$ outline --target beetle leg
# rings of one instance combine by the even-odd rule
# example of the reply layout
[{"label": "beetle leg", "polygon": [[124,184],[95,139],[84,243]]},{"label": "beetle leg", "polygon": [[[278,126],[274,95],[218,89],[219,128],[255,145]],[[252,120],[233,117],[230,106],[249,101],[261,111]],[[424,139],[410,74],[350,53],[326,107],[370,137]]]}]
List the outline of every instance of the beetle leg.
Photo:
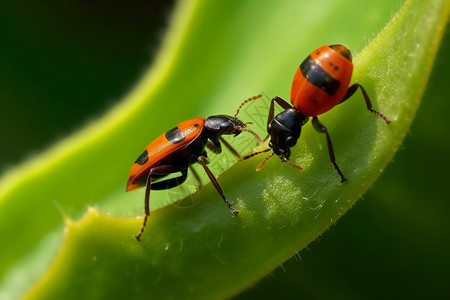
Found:
[{"label": "beetle leg", "polygon": [[[178,185],[185,181],[187,174],[187,170],[186,166],[170,165],[162,165],[151,168],[147,176],[146,182],[145,203],[145,214],[144,218],[143,223],[139,232],[135,237],[140,242],[140,238],[144,231],[148,217],[150,216],[149,201],[150,195],[150,191],[152,188],[152,182],[151,184],[152,175],[163,175],[178,172],[178,171],[182,172],[182,176],[175,178],[170,179],[159,182],[153,184],[154,189],[158,189],[163,184],[168,188],[167,186],[173,187]],[[181,179],[181,181],[177,180]]]},{"label": "beetle leg", "polygon": [[274,102],[278,102],[276,103],[282,107],[282,108],[286,110],[287,109],[292,108],[292,106],[280,97],[276,96],[271,101],[270,110],[269,108],[269,113],[268,117],[267,126],[271,123],[274,117]]},{"label": "beetle leg", "polygon": [[177,186],[180,185],[185,182],[187,178],[187,173],[188,171],[189,170],[185,169],[180,171],[182,175],[177,177],[164,180],[156,182],[157,183],[152,183],[151,188],[151,190],[163,190],[172,188]]},{"label": "beetle leg", "polygon": [[313,127],[314,127],[316,131],[320,133],[324,133],[326,136],[328,146],[329,154],[330,159],[336,170],[340,176],[341,178],[341,182],[347,181],[339,167],[336,162],[335,155],[330,137],[326,127],[319,121],[317,116],[314,116],[312,120]]},{"label": "beetle leg", "polygon": [[271,101],[270,107],[269,109],[269,113],[267,122],[267,126],[271,123],[274,117],[274,99],[275,99],[274,97]]},{"label": "beetle leg", "polygon": [[198,188],[200,189],[202,186],[201,178],[200,177],[193,167],[191,165],[189,168],[192,174],[198,183]]},{"label": "beetle leg", "polygon": [[283,99],[277,96],[273,98],[272,101],[276,101],[284,110],[292,108],[292,105],[291,105]]},{"label": "beetle leg", "polygon": [[[280,97],[276,96],[271,101],[267,123],[267,125],[268,127],[271,123],[274,117],[274,102],[275,102],[283,108],[284,110],[292,108],[292,106]],[[265,141],[270,136],[268,135],[267,135],[264,140]]]},{"label": "beetle leg", "polygon": [[209,178],[218,192],[221,196],[231,211],[233,215],[237,215],[240,213],[236,210],[235,210],[224,194],[222,189],[217,181],[215,177],[207,166],[207,158],[203,157],[204,156],[199,156],[198,158],[198,162],[202,165]]},{"label": "beetle leg", "polygon": [[[339,103],[340,104],[344,102],[352,96],[360,85],[356,83],[352,85],[347,89],[346,93],[343,98]],[[370,100],[369,101],[370,103]]]},{"label": "beetle leg", "polygon": [[208,140],[206,145],[208,149],[215,153],[216,154],[218,154],[222,152],[221,143],[220,145],[219,141],[214,142],[210,140]]},{"label": "beetle leg", "polygon": [[239,153],[222,137],[220,139],[221,144],[222,142],[223,144],[236,158],[240,159],[241,157]]},{"label": "beetle leg", "polygon": [[386,123],[388,125],[391,121],[387,119],[384,115],[376,110],[375,111],[372,107],[371,101],[367,93],[364,88],[360,84],[356,83],[349,87],[344,97],[339,104],[344,102],[354,94],[358,88],[360,88],[366,103],[367,108],[368,110],[382,118]]},{"label": "beetle leg", "polygon": [[207,144],[208,149],[212,151],[216,154],[218,154],[222,152],[221,143],[237,158],[240,159],[241,157],[239,153],[222,137],[221,136],[218,142],[217,140],[217,144],[210,140],[208,140],[206,146]]}]

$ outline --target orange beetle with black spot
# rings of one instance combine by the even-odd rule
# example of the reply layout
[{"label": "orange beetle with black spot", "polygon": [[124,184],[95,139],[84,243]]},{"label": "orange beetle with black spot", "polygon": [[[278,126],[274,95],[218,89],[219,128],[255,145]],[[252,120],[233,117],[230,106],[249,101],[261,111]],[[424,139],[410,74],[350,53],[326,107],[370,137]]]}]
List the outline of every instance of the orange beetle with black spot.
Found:
[{"label": "orange beetle with black spot", "polygon": [[[132,166],[129,174],[126,191],[131,191],[139,188],[146,187],[145,200],[145,215],[140,232],[135,236],[138,241],[143,233],[148,218],[150,214],[149,200],[150,196],[150,190],[163,190],[175,187],[183,183],[187,179],[188,169],[192,164],[197,162],[202,165],[209,178],[231,211],[233,215],[237,215],[238,211],[232,207],[231,203],[227,199],[213,174],[207,166],[208,161],[205,149],[206,146],[215,153],[221,153],[221,143],[225,145],[234,155],[240,158],[239,154],[223,139],[222,135],[238,135],[243,131],[253,134],[261,144],[262,141],[257,134],[246,128],[246,124],[236,118],[242,105],[251,100],[259,98],[264,95],[259,95],[246,100],[239,108],[234,117],[225,115],[218,115],[205,118],[201,117],[188,120],[179,124],[174,128],[161,135],[148,145]],[[164,179],[167,175],[180,172],[180,176],[168,179]],[[191,169],[196,179],[200,180],[197,174]]]},{"label": "orange beetle with black spot", "polygon": [[[274,151],[257,167],[257,171],[262,169],[266,162],[275,154],[279,156],[282,161],[297,169],[301,170],[302,168],[289,162],[292,147],[296,145],[301,133],[301,128],[312,116],[312,123],[315,130],[326,135],[327,143],[331,162],[341,178],[341,183],[347,180],[337,164],[331,141],[327,128],[319,121],[317,116],[326,112],[349,98],[360,88],[364,97],[368,110],[378,115],[389,125],[390,121],[381,113],[373,109],[371,102],[364,88],[358,83],[349,86],[353,70],[351,51],[344,45],[337,44],[328,46],[322,46],[314,51],[301,63],[294,76],[291,88],[291,105],[279,97],[274,97],[271,102],[267,124],[267,130],[270,137],[269,148],[246,156],[244,159],[272,150]],[[285,110],[274,117],[274,102]]]}]

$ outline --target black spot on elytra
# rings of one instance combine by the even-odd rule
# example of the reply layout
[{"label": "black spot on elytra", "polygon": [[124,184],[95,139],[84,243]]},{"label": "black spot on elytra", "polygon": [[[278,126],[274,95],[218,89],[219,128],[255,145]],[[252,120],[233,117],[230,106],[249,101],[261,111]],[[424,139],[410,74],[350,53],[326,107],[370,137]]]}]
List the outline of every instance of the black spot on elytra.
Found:
[{"label": "black spot on elytra", "polygon": [[145,164],[148,160],[149,159],[148,155],[148,151],[147,150],[143,150],[145,151],[139,156],[135,162],[136,164],[141,165]]},{"label": "black spot on elytra", "polygon": [[166,132],[165,135],[166,139],[172,143],[175,144],[179,143],[185,140],[186,138],[186,136],[184,132],[176,127]]},{"label": "black spot on elytra", "polygon": [[336,65],[335,65],[331,62],[329,62],[329,65],[332,66],[334,65],[334,68],[332,68],[336,71],[340,70],[338,69],[340,68]]},{"label": "black spot on elytra", "polygon": [[195,123],[197,124],[194,124],[194,128],[197,128],[195,129],[199,128],[199,124]]},{"label": "black spot on elytra", "polygon": [[310,83],[319,88],[323,90],[331,96],[335,94],[340,85],[340,82],[334,78],[318,64],[317,64],[311,56],[309,56],[300,64],[300,69],[303,75]]}]

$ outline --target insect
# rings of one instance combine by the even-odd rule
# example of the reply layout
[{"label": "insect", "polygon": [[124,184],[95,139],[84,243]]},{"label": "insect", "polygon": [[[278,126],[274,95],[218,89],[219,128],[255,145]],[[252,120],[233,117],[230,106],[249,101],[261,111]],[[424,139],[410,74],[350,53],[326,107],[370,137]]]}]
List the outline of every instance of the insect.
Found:
[{"label": "insect", "polygon": [[[248,99],[241,104],[233,117],[226,115],[217,115],[206,118],[200,117],[184,121],[155,139],[146,148],[131,167],[127,183],[126,192],[141,188],[146,186],[145,199],[145,215],[141,229],[135,237],[139,242],[150,213],[149,201],[150,197],[150,190],[163,190],[173,188],[186,181],[189,167],[195,163],[200,163],[216,189],[234,216],[239,213],[231,204],[224,194],[222,189],[208,166],[208,160],[205,146],[217,154],[222,152],[221,143],[240,159],[240,156],[232,146],[223,139],[221,135],[238,135],[243,131],[251,133],[262,144],[262,140],[256,133],[246,128],[247,124],[236,118],[240,108],[249,101],[262,97],[262,94]],[[168,174],[181,173],[179,177],[164,179]],[[191,167],[194,176],[200,183],[200,178]]]},{"label": "insect", "polygon": [[[258,165],[257,170],[261,170],[270,158],[275,154],[280,157],[282,161],[297,169],[302,170],[300,166],[290,163],[291,148],[295,146],[300,136],[302,126],[312,117],[312,124],[316,131],[325,134],[327,142],[330,160],[343,182],[347,180],[337,164],[330,136],[327,129],[319,120],[317,116],[322,114],[351,97],[359,88],[363,94],[368,110],[382,118],[386,124],[391,123],[383,114],[373,109],[369,96],[363,87],[357,83],[349,86],[353,70],[351,51],[344,45],[336,44],[329,46],[325,45],[312,52],[300,65],[294,76],[291,88],[291,105],[279,97],[274,97],[271,101],[267,123],[267,130],[270,140],[268,144],[270,148],[247,155],[242,159],[247,159],[259,154],[274,150],[271,154]],[[285,110],[274,117],[274,105],[275,102]]]}]

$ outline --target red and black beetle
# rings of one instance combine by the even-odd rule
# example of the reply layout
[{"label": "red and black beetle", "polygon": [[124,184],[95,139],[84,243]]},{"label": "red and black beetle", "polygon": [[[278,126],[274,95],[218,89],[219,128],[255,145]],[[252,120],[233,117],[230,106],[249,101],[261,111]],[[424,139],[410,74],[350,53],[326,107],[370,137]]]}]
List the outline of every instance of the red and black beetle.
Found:
[{"label": "red and black beetle", "polygon": [[[148,145],[132,166],[129,174],[126,191],[131,191],[139,188],[146,187],[145,200],[145,215],[141,229],[135,237],[139,241],[150,213],[149,201],[150,195],[150,190],[163,190],[175,187],[183,183],[187,178],[188,170],[191,165],[197,162],[201,164],[214,186],[230,209],[233,215],[237,215],[238,211],[228,201],[214,175],[207,166],[208,161],[205,146],[217,154],[222,152],[221,141],[236,157],[240,155],[223,139],[221,135],[239,135],[242,131],[246,131],[254,135],[260,143],[262,142],[257,134],[246,128],[246,124],[236,118],[242,105],[251,100],[263,97],[259,95],[246,100],[238,109],[234,117],[226,115],[217,115],[206,118],[200,117],[185,121],[158,137]],[[178,172],[182,174],[176,178],[164,179],[167,175]],[[199,180],[198,175],[191,169],[195,177]]]},{"label": "red and black beetle", "polygon": [[[244,160],[264,152],[273,151],[257,168],[259,171],[274,154],[278,155],[282,161],[299,170],[303,168],[290,163],[291,148],[295,146],[300,136],[302,126],[312,117],[312,123],[315,130],[326,135],[330,160],[343,182],[347,180],[337,164],[330,136],[327,129],[319,120],[317,116],[324,113],[349,98],[360,88],[364,97],[368,110],[378,115],[389,125],[390,121],[381,113],[373,109],[370,99],[363,87],[357,83],[349,86],[353,70],[351,51],[344,45],[337,44],[328,46],[323,46],[314,51],[301,63],[294,76],[291,88],[291,105],[279,97],[274,97],[271,102],[267,124],[267,131],[270,136],[269,148],[246,156]],[[285,110],[274,117],[274,102]]]}]

